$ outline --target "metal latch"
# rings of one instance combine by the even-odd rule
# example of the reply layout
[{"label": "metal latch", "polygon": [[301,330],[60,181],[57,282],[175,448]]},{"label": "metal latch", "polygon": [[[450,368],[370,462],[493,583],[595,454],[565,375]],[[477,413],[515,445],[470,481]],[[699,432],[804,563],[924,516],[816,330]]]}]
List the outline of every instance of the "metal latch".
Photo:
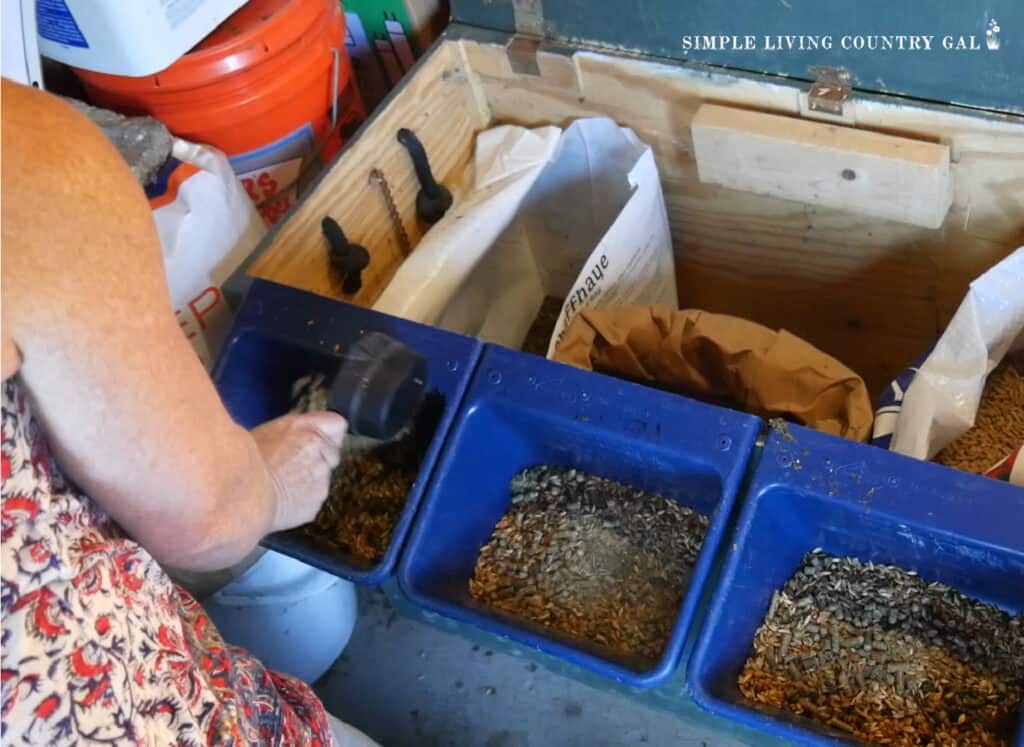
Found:
[{"label": "metal latch", "polygon": [[811,66],[810,71],[816,78],[808,93],[808,108],[812,111],[825,113],[838,116],[843,116],[844,103],[851,94],[851,74],[847,69],[824,66]]}]

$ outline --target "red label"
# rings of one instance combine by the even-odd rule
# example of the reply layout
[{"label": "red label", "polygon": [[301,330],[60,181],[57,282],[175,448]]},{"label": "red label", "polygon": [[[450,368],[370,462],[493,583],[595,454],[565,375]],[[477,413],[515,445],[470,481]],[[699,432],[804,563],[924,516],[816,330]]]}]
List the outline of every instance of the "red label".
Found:
[{"label": "red label", "polygon": [[304,159],[297,157],[238,175],[247,194],[267,222],[272,224],[278,221],[294,203],[297,190],[297,184]]},{"label": "red label", "polygon": [[175,309],[175,316],[187,339],[191,340],[198,335],[200,331],[206,329],[206,318],[222,302],[222,295],[219,288],[211,286],[203,290],[195,298],[188,302],[185,309]]}]

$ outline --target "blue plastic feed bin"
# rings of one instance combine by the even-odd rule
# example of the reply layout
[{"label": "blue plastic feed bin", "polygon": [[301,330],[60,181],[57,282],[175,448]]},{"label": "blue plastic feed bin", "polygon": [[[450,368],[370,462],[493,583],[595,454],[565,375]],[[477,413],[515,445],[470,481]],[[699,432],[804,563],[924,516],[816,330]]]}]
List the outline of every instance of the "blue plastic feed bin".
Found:
[{"label": "blue plastic feed bin", "polygon": [[[440,461],[399,570],[399,582],[409,598],[422,607],[512,639],[637,687],[651,687],[668,678],[678,663],[696,607],[720,542],[761,422],[756,418],[503,348],[488,345]],[[659,662],[649,671],[638,671],[586,644],[493,612],[471,598],[468,589],[480,549],[510,505],[510,479],[521,470],[544,463],[574,469],[668,496],[712,518],[673,632]]]},{"label": "blue plastic feed bin", "polygon": [[784,433],[772,433],[756,471],[724,564],[723,574],[688,668],[688,682],[694,699],[707,710],[773,734],[811,745],[848,744],[853,738],[791,714],[758,710],[739,693],[736,680],[750,652],[756,631],[767,613],[772,595],[794,574],[806,552],[818,547],[830,554],[895,566],[918,573],[925,581],[946,583],[969,596],[997,606],[1013,614],[1024,612],[1024,489],[792,426]]},{"label": "blue plastic feed bin", "polygon": [[378,331],[390,335],[425,356],[428,362],[428,395],[415,432],[424,439],[419,473],[382,559],[373,565],[353,556],[334,554],[317,546],[300,528],[272,535],[263,540],[266,546],[354,582],[367,585],[378,585],[391,575],[444,440],[483,347],[476,340],[273,283],[255,280],[237,315],[230,334],[214,372],[214,379],[228,411],[243,426],[252,427],[290,411],[292,383],[309,373],[323,373],[329,376],[336,372],[348,347],[367,331]]}]

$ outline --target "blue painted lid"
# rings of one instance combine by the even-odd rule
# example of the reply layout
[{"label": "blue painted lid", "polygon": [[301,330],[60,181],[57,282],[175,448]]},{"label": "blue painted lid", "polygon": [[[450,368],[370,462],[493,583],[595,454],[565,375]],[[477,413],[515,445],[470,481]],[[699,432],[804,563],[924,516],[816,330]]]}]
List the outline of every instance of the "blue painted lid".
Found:
[{"label": "blue painted lid", "polygon": [[547,38],[577,44],[603,46],[653,56],[814,81],[810,67],[824,66],[849,70],[855,91],[896,94],[928,101],[1024,114],[1024,1],[1015,0],[665,0],[452,0],[454,21],[507,32],[522,31],[542,31]]}]

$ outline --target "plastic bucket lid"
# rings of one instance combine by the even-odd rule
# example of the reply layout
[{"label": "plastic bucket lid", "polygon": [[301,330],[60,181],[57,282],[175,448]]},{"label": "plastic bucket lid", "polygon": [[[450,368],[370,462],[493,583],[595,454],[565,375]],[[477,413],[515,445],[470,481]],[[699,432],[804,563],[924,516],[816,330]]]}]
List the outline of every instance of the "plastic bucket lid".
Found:
[{"label": "plastic bucket lid", "polygon": [[341,583],[347,583],[337,577],[277,552],[268,551],[237,579],[211,596],[220,604],[239,606],[268,606],[295,603],[320,594]]}]

